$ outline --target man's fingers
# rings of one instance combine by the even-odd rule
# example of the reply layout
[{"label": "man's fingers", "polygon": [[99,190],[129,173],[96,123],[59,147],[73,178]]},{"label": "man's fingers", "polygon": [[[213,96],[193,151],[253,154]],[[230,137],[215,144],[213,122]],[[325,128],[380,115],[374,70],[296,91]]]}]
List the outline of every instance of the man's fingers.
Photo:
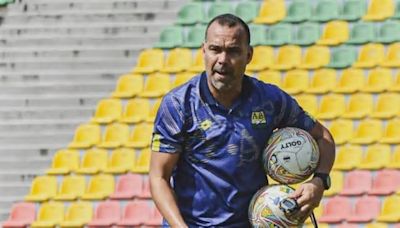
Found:
[{"label": "man's fingers", "polygon": [[302,194],[303,190],[302,188],[299,188],[297,189],[293,192],[289,194],[289,198],[295,199],[299,198]]}]

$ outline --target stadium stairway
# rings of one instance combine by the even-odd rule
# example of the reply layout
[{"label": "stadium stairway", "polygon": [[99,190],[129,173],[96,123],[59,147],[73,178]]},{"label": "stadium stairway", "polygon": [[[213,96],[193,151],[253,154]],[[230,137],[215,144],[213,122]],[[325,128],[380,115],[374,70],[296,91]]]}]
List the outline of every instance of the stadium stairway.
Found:
[{"label": "stadium stairway", "polygon": [[16,0],[15,2],[0,9],[0,221],[4,221],[8,216],[12,203],[23,198],[28,192],[34,176],[44,173],[46,168],[50,167],[51,160],[57,149],[65,147],[72,139],[76,127],[81,123],[87,122],[92,115],[98,101],[102,98],[107,97],[114,88],[118,77],[127,72],[135,65],[137,56],[143,48],[150,47],[156,42],[163,27],[173,23],[180,7],[186,0],[39,0]]}]

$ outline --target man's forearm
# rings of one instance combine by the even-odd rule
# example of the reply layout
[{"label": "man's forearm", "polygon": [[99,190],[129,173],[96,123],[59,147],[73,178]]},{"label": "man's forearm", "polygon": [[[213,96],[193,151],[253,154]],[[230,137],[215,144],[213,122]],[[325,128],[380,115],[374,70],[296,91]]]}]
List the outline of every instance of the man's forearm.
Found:
[{"label": "man's forearm", "polygon": [[320,153],[320,159],[319,164],[316,170],[316,172],[324,173],[328,173],[330,172],[334,162],[335,158],[335,144],[333,139],[329,132],[325,131],[322,136],[318,140],[317,138],[317,142],[319,149]]}]

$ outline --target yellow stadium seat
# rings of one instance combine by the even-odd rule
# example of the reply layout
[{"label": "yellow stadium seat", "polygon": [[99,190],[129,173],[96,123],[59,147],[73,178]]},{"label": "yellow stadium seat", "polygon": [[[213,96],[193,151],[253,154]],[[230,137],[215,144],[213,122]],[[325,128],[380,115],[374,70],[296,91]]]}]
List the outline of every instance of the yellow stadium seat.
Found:
[{"label": "yellow stadium seat", "polygon": [[307,48],[304,56],[298,68],[303,69],[317,69],[327,65],[330,61],[330,51],[328,47],[324,46],[315,45],[308,48]]},{"label": "yellow stadium seat", "polygon": [[326,120],[329,119],[333,119],[339,117],[344,113],[345,109],[345,99],[344,95],[335,94],[331,94],[322,97],[316,116],[317,119],[322,119]]},{"label": "yellow stadium seat", "polygon": [[324,191],[323,195],[326,197],[327,196],[332,196],[337,194],[342,191],[344,180],[343,173],[339,171],[332,171],[330,172],[331,182],[331,188],[328,190]]},{"label": "yellow stadium seat", "polygon": [[93,216],[93,208],[92,203],[88,202],[80,201],[79,202],[75,202],[71,204],[67,210],[64,221],[60,223],[60,227],[83,227],[92,220]]},{"label": "yellow stadium seat", "polygon": [[161,103],[161,99],[156,99],[158,100],[155,100],[151,108],[149,115],[147,116],[145,121],[149,123],[153,123],[155,119],[157,113]]},{"label": "yellow stadium seat", "polygon": [[46,202],[41,205],[39,210],[38,213],[36,221],[34,221],[31,225],[32,228],[47,228],[54,227],[62,222],[64,218],[64,204],[61,202]]},{"label": "yellow stadium seat", "polygon": [[344,70],[343,70],[339,80],[335,87],[333,88],[333,92],[338,93],[353,93],[358,91],[363,87],[365,82],[363,70],[355,68],[348,68]]},{"label": "yellow stadium seat", "polygon": [[164,55],[163,50],[159,49],[148,49],[143,51],[139,54],[139,55],[137,64],[132,71],[133,73],[137,73],[148,74],[158,71],[164,66]]},{"label": "yellow stadium seat", "polygon": [[182,48],[175,48],[170,51],[165,62],[164,66],[160,71],[164,73],[176,73],[184,71],[188,69],[192,64],[192,53],[190,49]]},{"label": "yellow stadium seat", "polygon": [[388,165],[387,163],[387,168],[392,169],[400,169],[400,146],[396,146],[396,147],[393,153],[392,154],[391,160],[390,161]]},{"label": "yellow stadium seat", "polygon": [[318,41],[317,40],[316,44],[321,45],[325,45],[329,46],[338,45],[345,42],[349,39],[349,27],[348,22],[344,21],[329,21],[331,22],[327,22],[324,28],[322,35]]},{"label": "yellow stadium seat", "polygon": [[370,1],[367,12],[362,18],[362,20],[369,21],[381,21],[393,16],[395,12],[395,5],[393,0],[370,0]]},{"label": "yellow stadium seat", "polygon": [[383,67],[400,67],[400,42],[396,42],[398,43],[394,43],[388,46],[387,51],[387,53],[384,59],[380,64]]},{"label": "yellow stadium seat", "polygon": [[122,112],[122,104],[120,100],[118,99],[103,99],[98,103],[94,116],[91,120],[92,123],[105,124],[106,124],[119,120],[121,116]]},{"label": "yellow stadium seat", "polygon": [[183,72],[176,74],[176,76],[173,84],[173,88],[175,88],[187,82],[195,76],[196,75],[192,72]]},{"label": "yellow stadium seat", "polygon": [[340,147],[337,153],[335,161],[333,166],[333,170],[349,171],[357,167],[361,162],[363,156],[363,152],[361,146],[353,145],[346,145],[348,146],[344,146]]},{"label": "yellow stadium seat", "polygon": [[61,150],[57,151],[53,158],[52,165],[51,169],[46,170],[46,174],[51,175],[55,175],[59,174],[63,175],[68,174],[77,170],[79,166],[79,155],[78,151],[74,150],[70,150],[64,149],[66,150]]},{"label": "yellow stadium seat", "polygon": [[139,124],[135,125],[133,130],[132,131],[128,141],[123,145],[126,147],[141,148],[148,147],[150,144],[152,134],[153,130],[153,124],[145,123],[141,123],[143,124]]},{"label": "yellow stadium seat", "polygon": [[336,83],[336,78],[337,78],[336,74],[336,70],[332,69],[317,69],[319,70],[315,70],[311,82],[309,86],[305,91],[306,93],[319,94],[323,94],[332,91]]},{"label": "yellow stadium seat", "polygon": [[122,146],[128,139],[129,137],[129,126],[125,124],[118,123],[114,123],[107,126],[102,140],[97,146],[101,148],[114,148]]},{"label": "yellow stadium seat", "polygon": [[119,174],[126,173],[134,164],[136,155],[134,150],[126,148],[119,148],[112,151],[110,158],[109,157],[107,168],[103,171],[106,173],[115,174]]},{"label": "yellow stadium seat", "polygon": [[262,71],[258,73],[258,77],[257,78],[262,81],[266,83],[272,84],[277,86],[280,87],[282,82],[281,75],[279,71],[269,70],[265,70],[267,71]]},{"label": "yellow stadium seat", "polygon": [[304,70],[292,70],[287,72],[283,80],[282,86],[281,88],[285,91],[290,94],[297,94],[305,91],[307,88],[309,84],[309,80],[308,71]]},{"label": "yellow stadium seat", "polygon": [[369,223],[371,224],[366,224],[366,226],[364,227],[369,228],[388,228],[388,224],[384,223]]},{"label": "yellow stadium seat", "polygon": [[135,96],[139,94],[143,89],[144,80],[142,75],[138,74],[126,74],[119,77],[115,90],[112,92],[111,96],[114,98],[130,98]]},{"label": "yellow stadium seat", "polygon": [[391,154],[391,150],[389,145],[377,144],[373,145],[368,146],[367,150],[359,165],[356,167],[359,169],[378,170],[386,167],[389,162],[390,162]]},{"label": "yellow stadium seat", "polygon": [[396,195],[392,195],[383,199],[383,201],[380,213],[376,219],[377,221],[382,222],[396,222],[400,221],[400,196]]},{"label": "yellow stadium seat", "polygon": [[57,178],[54,176],[39,176],[34,179],[29,194],[25,196],[25,201],[29,201],[40,202],[46,201],[52,198],[56,195],[57,191]]},{"label": "yellow stadium seat", "polygon": [[147,173],[149,172],[150,160],[151,152],[149,148],[145,148],[147,149],[142,149],[139,156],[131,170],[134,173]]},{"label": "yellow stadium seat", "polygon": [[295,97],[295,98],[299,105],[308,113],[314,117],[317,112],[318,106],[317,102],[317,98],[315,95],[307,94],[302,94]]},{"label": "yellow stadium seat", "polygon": [[270,68],[274,70],[288,70],[292,69],[296,67],[300,64],[301,60],[301,49],[299,46],[291,45],[287,45],[280,48],[279,48],[277,56],[274,61],[273,65]]},{"label": "yellow stadium seat", "polygon": [[350,143],[359,144],[369,144],[373,143],[377,141],[381,138],[382,134],[382,122],[378,120],[371,119],[367,119],[360,122],[351,139],[350,138]]},{"label": "yellow stadium seat", "polygon": [[101,175],[92,176],[86,189],[85,192],[82,197],[83,200],[103,200],[107,198],[108,196],[114,192],[114,185],[115,185],[113,176],[108,174],[99,174]]},{"label": "yellow stadium seat", "polygon": [[204,57],[202,48],[201,48],[196,51],[194,59],[192,64],[189,68],[188,71],[196,73],[199,73],[205,70],[204,63]]},{"label": "yellow stadium seat", "polygon": [[55,200],[68,201],[76,200],[81,197],[84,193],[86,186],[86,181],[84,176],[78,175],[72,175],[68,176],[65,176],[62,181],[59,191],[53,199]]},{"label": "yellow stadium seat", "polygon": [[373,107],[373,96],[370,94],[361,93],[357,93],[350,96],[346,109],[342,116],[342,118],[356,119],[360,119],[365,117],[371,114]]},{"label": "yellow stadium seat", "polygon": [[150,110],[150,104],[148,99],[139,98],[135,98],[135,99],[128,100],[128,102],[127,102],[124,110],[121,117],[120,122],[125,123],[131,124],[135,124],[144,121],[149,114]]},{"label": "yellow stadium seat", "polygon": [[256,46],[258,47],[254,47],[253,56],[251,62],[247,65],[246,70],[253,71],[261,71],[266,69],[270,67],[273,63],[274,53],[274,49],[268,46]]},{"label": "yellow stadium seat", "polygon": [[374,67],[378,65],[380,65],[384,58],[384,45],[379,43],[370,43],[361,47],[357,59],[353,64],[352,66],[354,67],[361,68],[369,68]]},{"label": "yellow stadium seat", "polygon": [[371,114],[371,117],[375,118],[386,119],[391,118],[395,116],[399,113],[400,107],[399,109],[400,99],[400,95],[396,93],[383,93],[379,95],[373,110]]},{"label": "yellow stadium seat", "polygon": [[384,132],[384,133],[382,137],[379,141],[380,143],[395,144],[399,144],[400,142],[400,120],[398,119],[392,119],[388,121],[387,122]]},{"label": "yellow stadium seat", "polygon": [[148,75],[145,84],[143,91],[139,94],[141,97],[148,98],[155,98],[160,97],[164,95],[169,91],[171,86],[169,74],[160,73],[156,73],[154,74]]},{"label": "yellow stadium seat", "polygon": [[83,157],[80,167],[77,171],[77,173],[82,174],[96,174],[99,172],[103,172],[104,170],[107,166],[108,154],[106,150],[95,148],[97,149],[93,149],[86,151]]},{"label": "yellow stadium seat", "polygon": [[72,148],[82,149],[89,148],[95,145],[100,141],[101,135],[101,131],[100,127],[96,124],[83,124],[79,126],[75,132],[75,134],[73,140],[68,146],[68,148],[74,149]]},{"label": "yellow stadium seat", "polygon": [[332,121],[332,122],[329,127],[329,129],[335,141],[335,144],[339,145],[348,142],[348,140],[352,137],[353,131],[353,123],[351,120],[337,119],[339,120]]},{"label": "yellow stadium seat", "polygon": [[286,12],[285,1],[283,0],[268,0],[270,1],[266,1],[262,2],[259,12],[258,16],[253,19],[253,23],[258,23],[258,24],[262,23],[267,24],[272,24],[276,23],[280,21],[286,17]]},{"label": "yellow stadium seat", "polygon": [[398,71],[398,74],[397,72],[396,77],[394,81],[390,87],[389,86],[388,91],[393,92],[400,92],[400,71]]},{"label": "yellow stadium seat", "polygon": [[375,68],[370,71],[368,75],[368,79],[366,83],[361,89],[360,91],[362,92],[379,93],[385,91],[390,87],[392,83],[392,79],[391,70],[387,68]]}]

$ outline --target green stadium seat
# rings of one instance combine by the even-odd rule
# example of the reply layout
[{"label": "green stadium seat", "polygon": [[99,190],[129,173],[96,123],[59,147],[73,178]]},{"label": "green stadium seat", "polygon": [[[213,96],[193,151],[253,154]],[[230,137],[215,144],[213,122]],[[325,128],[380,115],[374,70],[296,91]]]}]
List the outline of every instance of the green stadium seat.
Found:
[{"label": "green stadium seat", "polygon": [[378,42],[386,44],[387,43],[391,43],[400,40],[400,22],[396,21],[386,21],[381,25],[378,32],[378,36],[376,40]]},{"label": "green stadium seat", "polygon": [[359,23],[354,23],[350,32],[350,36],[346,43],[351,44],[357,44],[357,45],[375,41],[376,39],[376,32],[373,23],[357,22]]},{"label": "green stadium seat", "polygon": [[308,22],[309,23],[304,23],[300,24],[297,26],[297,30],[294,35],[292,42],[292,44],[304,46],[307,45],[311,45],[315,43],[319,38],[321,34],[320,33],[320,27],[318,23]]},{"label": "green stadium seat", "polygon": [[322,1],[318,1],[313,14],[310,19],[313,21],[324,22],[337,19],[339,18],[339,11],[338,2],[335,0],[320,0]]},{"label": "green stadium seat", "polygon": [[206,26],[202,25],[197,25],[195,26],[191,26],[187,29],[189,29],[188,33],[187,38],[182,46],[188,48],[200,48],[204,40],[205,34]]},{"label": "green stadium seat", "polygon": [[13,0],[0,0],[0,6],[4,6],[10,3],[13,3],[15,1]]},{"label": "green stadium seat", "polygon": [[400,19],[400,1],[396,1],[395,12],[393,16],[391,17],[394,19]]},{"label": "green stadium seat", "polygon": [[249,27],[251,35],[251,41],[250,43],[252,46],[265,45],[267,44],[267,27],[263,25],[250,24]]},{"label": "green stadium seat", "polygon": [[243,2],[239,2],[237,6],[236,7],[235,12],[236,16],[238,16],[244,21],[247,23],[251,22],[258,14],[259,10],[259,3],[257,2],[245,1]]},{"label": "green stadium seat", "polygon": [[339,16],[339,19],[348,21],[352,21],[359,20],[366,12],[366,4],[364,0],[347,0],[343,3],[343,7]]},{"label": "green stadium seat", "polygon": [[230,13],[234,14],[234,10],[231,2],[212,2],[209,7],[207,12],[207,16],[203,21],[203,23],[207,23],[206,24],[213,18],[221,14]]},{"label": "green stadium seat", "polygon": [[276,46],[280,46],[286,44],[290,44],[292,39],[292,25],[290,24],[285,23],[282,23],[271,26],[267,31],[266,45]]},{"label": "green stadium seat", "polygon": [[357,58],[357,54],[355,48],[351,46],[343,46],[336,48],[332,49],[331,60],[327,67],[332,68],[346,68],[351,66],[356,59]]},{"label": "green stadium seat", "polygon": [[192,2],[185,4],[178,12],[177,17],[176,24],[183,25],[187,25],[199,23],[203,21],[205,17],[204,6],[203,8],[203,3],[199,2]]},{"label": "green stadium seat", "polygon": [[283,21],[292,23],[296,23],[300,22],[307,21],[310,19],[312,12],[312,7],[309,1],[305,0],[295,0],[288,6],[287,15]]},{"label": "green stadium seat", "polygon": [[157,48],[169,49],[182,46],[183,42],[183,28],[179,26],[169,26],[166,28],[161,32],[159,41],[153,46]]}]

